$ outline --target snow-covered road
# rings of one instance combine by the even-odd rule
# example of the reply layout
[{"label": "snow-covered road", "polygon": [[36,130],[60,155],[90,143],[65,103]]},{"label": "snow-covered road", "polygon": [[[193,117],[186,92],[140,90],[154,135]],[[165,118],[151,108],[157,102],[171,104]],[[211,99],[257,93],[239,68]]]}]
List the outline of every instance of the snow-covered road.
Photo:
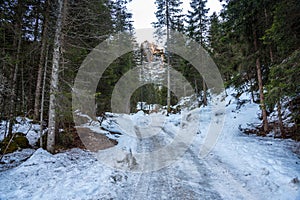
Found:
[{"label": "snow-covered road", "polygon": [[[143,165],[147,170],[152,169],[156,169],[157,165],[162,166],[162,164],[170,165],[156,171],[156,170],[144,173],[135,173],[136,179],[133,185],[126,185],[123,192],[132,191],[130,196],[127,199],[177,199],[221,199],[221,197],[216,190],[212,187],[208,169],[203,160],[199,159],[199,152],[197,148],[190,148],[185,151],[184,155],[174,158],[175,153],[171,151],[165,151],[162,153],[157,151],[167,145],[170,145],[170,142],[178,132],[177,127],[172,122],[173,128],[169,122],[177,121],[175,124],[183,123],[183,120],[175,119],[174,118],[169,121],[166,116],[158,115],[151,119],[153,127],[161,127],[161,133],[151,137],[146,137],[150,134],[143,134],[143,132],[149,130],[149,127],[141,130],[139,127],[135,126],[135,132],[137,136],[136,152],[155,152],[161,155],[158,156],[165,157],[160,159],[154,159],[152,163],[141,158],[141,162],[145,162]],[[171,163],[164,163],[167,157]],[[139,159],[135,159],[138,166],[139,164]],[[189,122],[195,127],[192,121]],[[161,124],[162,120],[166,123]],[[118,198],[122,200],[122,196]],[[133,158],[135,155],[133,152]]]},{"label": "snow-covered road", "polygon": [[[299,187],[300,169],[300,158],[293,151],[299,150],[299,144],[291,140],[285,140],[244,135],[239,130],[239,125],[244,127],[249,123],[257,123],[258,105],[249,102],[237,110],[237,101],[230,101],[230,95],[226,100],[228,105],[224,113],[225,119],[222,132],[213,150],[203,158],[198,155],[207,135],[212,117],[216,116],[212,111],[212,107],[199,108],[192,111],[184,111],[180,114],[167,116],[157,113],[147,116],[140,113],[133,115],[114,115],[103,123],[106,129],[124,133],[120,136],[110,135],[107,131],[107,136],[118,140],[118,146],[96,153],[76,149],[53,155],[39,148],[31,157],[20,165],[11,169],[0,172],[0,199],[97,199],[147,200],[166,199],[227,199],[264,200],[268,199],[281,200],[289,200],[300,199]],[[93,131],[105,134],[96,124],[88,127]],[[181,133],[191,136],[192,140],[181,137]],[[173,144],[177,148],[171,148]],[[10,159],[15,159],[12,155]]]}]

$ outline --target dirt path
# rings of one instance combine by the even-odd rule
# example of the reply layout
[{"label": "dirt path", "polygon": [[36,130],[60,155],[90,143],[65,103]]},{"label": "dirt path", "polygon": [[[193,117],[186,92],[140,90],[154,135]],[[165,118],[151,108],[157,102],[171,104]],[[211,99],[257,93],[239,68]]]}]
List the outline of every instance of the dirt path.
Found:
[{"label": "dirt path", "polygon": [[102,150],[110,148],[115,146],[119,143],[117,141],[109,138],[104,135],[97,133],[93,131],[88,128],[80,127],[78,127],[77,130],[79,136],[87,149],[93,152],[97,152],[98,150]]}]

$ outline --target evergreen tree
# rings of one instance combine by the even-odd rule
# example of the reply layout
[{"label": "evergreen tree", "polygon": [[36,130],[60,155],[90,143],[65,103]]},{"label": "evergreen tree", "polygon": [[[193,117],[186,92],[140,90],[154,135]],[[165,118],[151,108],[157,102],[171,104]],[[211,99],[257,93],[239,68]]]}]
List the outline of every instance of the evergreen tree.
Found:
[{"label": "evergreen tree", "polygon": [[181,30],[181,24],[183,24],[183,20],[182,22],[183,17],[181,5],[182,5],[182,1],[180,0],[156,0],[155,2],[157,9],[155,13],[157,21],[152,23],[154,28],[155,28],[155,35],[158,40],[161,40],[166,34],[166,29],[170,29],[171,28],[175,30]]},{"label": "evergreen tree", "polygon": [[169,70],[171,62],[170,60],[171,54],[168,50],[168,46],[169,46],[171,42],[177,42],[171,39],[173,39],[170,33],[171,29],[175,29],[177,31],[182,31],[183,29],[181,23],[183,23],[182,16],[183,18],[181,4],[182,4],[181,0],[156,0],[155,3],[157,7],[157,11],[155,13],[157,20],[158,21],[152,23],[155,29],[155,36],[160,43],[165,35],[166,35],[167,42],[166,40],[167,71],[167,82],[168,87],[167,96],[167,100],[168,112],[170,111],[171,99],[171,93],[170,89],[171,83],[170,70]]},{"label": "evergreen tree", "polygon": [[[300,65],[299,61],[300,57],[300,49],[298,49],[285,59],[280,64],[272,66],[270,73],[269,82],[267,87],[266,101],[268,105],[272,110],[276,105],[277,108],[278,122],[281,134],[282,137],[286,137],[286,131],[284,130],[284,126],[282,116],[283,112],[282,111],[282,102],[288,97],[293,100],[299,98],[300,90],[300,83],[299,79],[300,73]],[[293,112],[290,116],[298,128],[300,124],[299,109],[290,108]],[[294,106],[298,107],[299,105]]]},{"label": "evergreen tree", "polygon": [[265,59],[267,54],[266,48],[260,39],[266,26],[263,19],[265,18],[262,1],[254,0],[249,1],[239,0],[231,0],[227,1],[227,5],[222,14],[226,35],[228,39],[230,47],[228,50],[233,53],[230,59],[235,60],[233,67],[239,70],[242,69],[242,71],[238,73],[238,77],[236,80],[240,81],[242,78],[247,82],[256,76],[257,82],[256,82],[259,89],[259,93],[263,122],[263,134],[268,133],[268,127],[267,112],[264,97],[264,82],[268,72],[269,60]]},{"label": "evergreen tree", "polygon": [[219,45],[222,32],[221,24],[218,16],[215,12],[210,16],[209,22],[210,28],[209,26],[208,35],[208,44],[210,52],[213,54],[218,50],[220,46]]},{"label": "evergreen tree", "polygon": [[[123,75],[128,71],[134,66],[136,66],[134,52],[130,52],[124,55],[123,55],[114,61],[104,73],[101,78],[96,92],[100,95],[97,95],[97,113],[101,113],[107,111],[111,111],[111,96],[115,85],[122,75]],[[112,24],[112,28],[111,33],[119,33],[126,32],[132,35],[134,30],[132,23],[132,15],[127,8],[127,4],[131,1],[123,0],[118,0],[116,1],[111,1],[108,3],[110,11],[112,18],[111,20]]]},{"label": "evergreen tree", "polygon": [[[279,129],[283,138],[290,136],[297,138],[299,138],[299,133],[297,136],[297,131],[299,128],[300,121],[299,116],[299,100],[299,84],[300,86],[299,77],[299,59],[300,55],[299,50],[300,40],[296,35],[300,35],[300,24],[295,22],[300,20],[299,12],[300,6],[300,1],[288,0],[286,1],[278,1],[274,6],[273,12],[270,13],[273,18],[272,22],[262,38],[265,44],[272,47],[272,64],[270,68],[270,75],[267,87],[266,100],[271,111],[275,107],[276,107],[278,118]],[[288,134],[288,131],[284,128],[282,105],[284,101],[287,101],[287,97],[289,97],[289,109],[293,112],[289,115],[295,126],[295,132],[292,134]]]},{"label": "evergreen tree", "polygon": [[127,5],[131,0],[130,1],[126,0],[118,0],[114,1],[111,1],[109,6],[111,11],[112,18],[113,24],[113,28],[114,32],[118,32],[129,31],[129,32],[133,31],[132,20],[132,13],[129,12],[127,8]]},{"label": "evergreen tree", "polygon": [[[50,1],[48,0],[46,0],[45,5],[45,7],[43,11],[43,24],[41,40],[41,50],[39,59],[38,70],[36,85],[35,91],[34,110],[34,118],[37,119],[38,119],[39,115],[40,104],[40,100],[42,85],[42,77],[45,59],[46,55],[45,54],[47,50],[47,46],[49,33],[49,27],[48,29],[50,17],[49,15],[50,5]],[[37,20],[38,22],[38,17]]]},{"label": "evergreen tree", "polygon": [[[287,137],[286,126],[284,128],[282,107],[287,105],[286,100],[290,98],[289,105],[294,105],[289,109],[293,111],[293,116],[297,113],[294,109],[298,103],[298,93],[296,85],[300,85],[295,78],[298,73],[296,61],[299,55],[299,38],[295,36],[299,34],[299,16],[298,11],[300,7],[299,1],[293,0],[277,0],[273,1],[269,0],[260,1],[256,0],[247,1],[241,0],[227,0],[226,5],[221,13],[221,20],[218,20],[216,16],[211,17],[211,24],[209,32],[209,48],[217,63],[227,84],[238,88],[239,94],[249,87],[244,87],[245,83],[250,84],[250,91],[254,102],[256,102],[255,91],[259,91],[260,102],[262,111],[263,124],[261,132],[263,135],[274,127],[273,122],[268,127],[267,115],[267,111],[272,112],[275,106],[278,116],[278,121],[274,124],[278,124],[282,137]],[[297,130],[297,117],[292,117]]]},{"label": "evergreen tree", "polygon": [[[191,10],[188,11],[186,22],[188,24],[186,30],[186,34],[191,38],[200,43],[201,46],[205,48],[207,47],[206,41],[207,29],[208,22],[209,22],[207,14],[209,10],[206,7],[207,0],[192,0],[190,3]],[[195,82],[195,86],[197,85],[196,82],[200,83],[199,79],[202,79],[202,84],[199,88],[201,87],[203,90],[202,102],[204,106],[207,105],[206,86],[206,85],[205,81],[203,77],[202,78],[195,76],[193,82]],[[196,90],[197,94],[198,92],[197,86]]]},{"label": "evergreen tree", "polygon": [[204,47],[205,46],[207,30],[208,26],[207,27],[209,20],[207,14],[209,10],[206,6],[207,0],[192,0],[190,3],[191,10],[188,11],[187,17],[186,21],[187,25],[186,31],[188,36],[198,42]]}]

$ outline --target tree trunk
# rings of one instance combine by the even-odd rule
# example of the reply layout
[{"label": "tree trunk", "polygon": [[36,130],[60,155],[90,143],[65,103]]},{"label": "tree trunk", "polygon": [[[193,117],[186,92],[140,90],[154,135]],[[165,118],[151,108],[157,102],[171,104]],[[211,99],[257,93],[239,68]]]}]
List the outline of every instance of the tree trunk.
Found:
[{"label": "tree trunk", "polygon": [[49,45],[47,45],[46,55],[45,60],[44,71],[43,80],[42,93],[41,104],[40,121],[40,147],[43,147],[43,137],[42,139],[43,133],[43,123],[44,107],[44,98],[45,94],[46,78],[47,74],[48,58],[48,53]]},{"label": "tree trunk", "polygon": [[35,15],[36,14],[35,18],[36,17],[35,21],[34,34],[34,42],[36,42],[38,40],[39,30],[38,31],[39,27],[39,20],[40,20],[38,8],[38,4],[36,4],[36,8],[35,13],[36,11]]},{"label": "tree trunk", "polygon": [[62,25],[63,5],[63,0],[58,0],[59,5],[58,12],[58,18],[57,18],[55,35],[54,44],[53,55],[52,66],[52,70],[50,86],[50,90],[49,111],[48,132],[47,141],[47,149],[48,151],[54,153],[56,122],[56,94],[58,90],[58,82],[60,54],[61,44]]},{"label": "tree trunk", "polygon": [[21,51],[22,33],[22,16],[23,18],[22,5],[23,7],[21,0],[20,2],[19,0],[16,14],[17,16],[16,32],[15,38],[14,45],[16,48],[15,60],[15,64],[14,69],[11,75],[11,90],[10,103],[9,126],[8,131],[8,135],[11,135],[12,133],[13,124],[15,115],[16,101],[16,95],[17,81],[17,77],[19,68],[20,56]]},{"label": "tree trunk", "polygon": [[[265,22],[265,26],[268,27],[270,26],[269,18],[268,13],[266,8],[264,8]],[[269,47],[269,54],[271,63],[274,63],[274,58],[273,53],[272,46],[270,43],[268,49]]]},{"label": "tree trunk", "polygon": [[171,0],[166,0],[166,20],[167,36],[167,48],[168,52],[167,57],[167,87],[167,113],[169,114],[171,107],[170,109],[171,101],[171,92],[170,85],[171,87],[170,78],[170,66],[169,43],[170,32],[169,31],[169,1]]},{"label": "tree trunk", "polygon": [[34,118],[37,120],[39,116],[39,111],[40,105],[39,107],[40,102],[41,84],[42,80],[43,68],[45,57],[44,53],[45,51],[47,41],[48,33],[48,26],[49,8],[49,1],[47,1],[46,4],[45,18],[43,28],[42,42],[41,51],[39,62],[38,71],[38,75],[37,79],[35,95],[34,108]]},{"label": "tree trunk", "polygon": [[15,103],[16,97],[16,93],[17,79],[19,67],[19,62],[21,47],[21,38],[19,38],[17,52],[15,68],[13,73],[12,86],[11,90],[10,105],[9,124],[8,131],[8,135],[11,135],[12,133],[13,124],[14,124],[13,120],[15,116],[15,110],[16,106]]},{"label": "tree trunk", "polygon": [[26,97],[25,90],[24,74],[24,67],[22,64],[21,71],[21,85],[22,97],[22,101],[21,112],[24,113],[27,111],[25,100]]},{"label": "tree trunk", "polygon": [[199,93],[197,85],[197,81],[196,78],[194,78],[195,90],[195,91],[198,97]]},{"label": "tree trunk", "polygon": [[11,91],[10,106],[10,120],[8,132],[8,135],[11,135],[12,133],[13,123],[15,115],[15,109],[16,105],[15,104],[16,96],[16,92],[17,76],[19,68],[19,59],[21,47],[21,35],[20,33],[20,38],[18,40],[18,45],[17,49],[16,62],[13,74],[12,85]]},{"label": "tree trunk", "polygon": [[206,84],[204,78],[203,79],[203,83],[202,81],[203,85],[203,105],[206,106],[207,106],[207,96],[206,92],[207,94]]},{"label": "tree trunk", "polygon": [[253,103],[255,103],[254,91],[252,90],[254,90],[253,87],[252,79],[250,77],[249,79],[251,91],[251,98]]},{"label": "tree trunk", "polygon": [[281,131],[281,135],[284,139],[286,137],[283,125],[282,115],[282,111],[281,111],[282,109],[280,99],[277,103],[278,118],[280,133]]},{"label": "tree trunk", "polygon": [[[264,133],[262,134],[266,135],[268,131],[268,124],[266,108],[265,103],[264,96],[263,85],[262,76],[261,65],[259,55],[257,55],[256,62],[257,76],[259,89],[260,99],[260,106],[262,111],[263,125],[263,129]],[[255,53],[258,53],[258,46],[257,35],[255,30],[254,28],[253,33],[254,47]]]}]

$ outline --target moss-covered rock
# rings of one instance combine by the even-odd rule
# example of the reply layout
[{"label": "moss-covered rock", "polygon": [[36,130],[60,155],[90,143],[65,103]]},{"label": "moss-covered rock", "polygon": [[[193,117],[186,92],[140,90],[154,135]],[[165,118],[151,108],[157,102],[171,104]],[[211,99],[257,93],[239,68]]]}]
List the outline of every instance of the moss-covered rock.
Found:
[{"label": "moss-covered rock", "polygon": [[[25,135],[26,134],[20,133],[16,133],[15,135],[14,133],[14,138],[12,140],[11,139],[11,137],[9,137],[5,138],[1,143],[0,141],[0,152],[1,154],[6,153],[11,153],[19,149],[29,148],[31,147],[28,140]],[[8,145],[9,143],[9,147]]]},{"label": "moss-covered rock", "polygon": [[17,147],[24,148],[29,148],[31,147],[28,140],[25,136],[18,136],[18,135],[14,138],[14,142],[17,142],[15,143],[19,146]]}]

